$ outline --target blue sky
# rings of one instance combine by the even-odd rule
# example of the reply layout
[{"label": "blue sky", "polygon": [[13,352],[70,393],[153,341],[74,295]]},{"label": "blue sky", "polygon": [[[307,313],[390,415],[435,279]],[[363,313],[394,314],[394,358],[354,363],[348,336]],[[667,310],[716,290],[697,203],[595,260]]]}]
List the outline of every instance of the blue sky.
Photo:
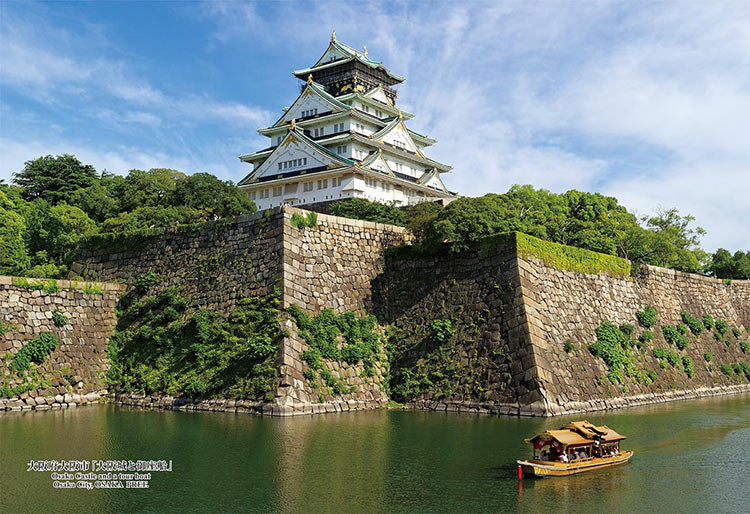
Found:
[{"label": "blue sky", "polygon": [[23,3],[0,1],[0,177],[8,181],[26,160],[45,154],[72,153],[99,169],[124,174],[131,168],[172,167],[188,173],[207,171],[238,182],[250,169],[236,157],[267,145],[255,130],[273,122],[298,94],[299,83],[290,71],[311,65],[325,49],[334,28],[340,40],[356,47],[368,46],[369,55],[408,79],[399,88],[399,106],[416,114],[409,127],[439,140],[427,155],[455,167],[444,179],[449,187],[467,195],[506,191],[513,183],[529,183],[558,192],[574,188],[617,196],[630,210],[642,216],[670,206],[694,215],[707,232],[705,248],[750,249],[750,5],[746,2],[324,2],[79,2]]}]

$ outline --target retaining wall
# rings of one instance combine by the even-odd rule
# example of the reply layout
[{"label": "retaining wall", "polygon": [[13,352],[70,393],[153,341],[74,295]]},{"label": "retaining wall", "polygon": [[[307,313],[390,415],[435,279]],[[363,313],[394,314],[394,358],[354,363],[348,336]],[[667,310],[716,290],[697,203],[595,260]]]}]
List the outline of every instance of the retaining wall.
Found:
[{"label": "retaining wall", "polygon": [[[0,276],[0,321],[7,330],[0,338],[0,368],[2,387],[7,390],[30,387],[26,392],[0,395],[0,410],[43,409],[69,407],[96,401],[107,392],[103,379],[107,367],[106,348],[116,321],[115,304],[124,287],[119,284],[99,283],[93,284],[102,294],[86,294],[82,289],[87,283],[79,283],[62,280],[53,281],[57,291],[50,287],[50,281]],[[13,367],[14,357],[24,346],[43,333],[53,333],[59,338],[59,345],[40,363],[34,363],[20,376]],[[47,291],[13,285],[20,280],[48,285]],[[64,326],[56,326],[52,318],[55,312],[66,319]]]}]

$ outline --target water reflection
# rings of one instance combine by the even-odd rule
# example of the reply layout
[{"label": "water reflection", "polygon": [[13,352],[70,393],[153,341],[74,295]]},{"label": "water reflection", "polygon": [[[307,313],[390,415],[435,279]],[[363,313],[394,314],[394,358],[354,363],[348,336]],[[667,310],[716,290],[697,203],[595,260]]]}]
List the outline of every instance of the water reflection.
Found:
[{"label": "water reflection", "polygon": [[[107,406],[93,406],[61,411],[7,413],[0,416],[0,512],[55,511],[290,511],[299,512],[344,511],[386,512],[403,511],[687,511],[743,511],[750,484],[750,464],[747,459],[750,435],[750,395],[719,399],[679,402],[584,416],[597,424],[608,424],[629,437],[624,446],[636,452],[630,464],[574,476],[539,480],[516,477],[515,459],[528,456],[529,446],[522,439],[582,416],[548,419],[493,418],[456,414],[384,410],[288,418],[259,418],[242,414],[145,411]],[[55,491],[45,473],[25,473],[28,459],[173,459],[174,472],[154,475],[149,490]]]}]

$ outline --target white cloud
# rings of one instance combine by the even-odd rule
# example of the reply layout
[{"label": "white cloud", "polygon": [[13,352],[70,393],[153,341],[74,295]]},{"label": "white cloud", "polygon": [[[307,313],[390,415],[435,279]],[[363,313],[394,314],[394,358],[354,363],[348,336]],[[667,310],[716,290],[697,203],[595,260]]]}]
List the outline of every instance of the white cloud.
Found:
[{"label": "white cloud", "polygon": [[[750,232],[742,225],[750,216],[750,203],[743,194],[750,185],[750,72],[750,4],[743,2],[572,3],[420,2],[358,3],[354,5],[338,2],[252,4],[235,2],[203,3],[204,22],[212,24],[216,47],[251,44],[289,55],[290,69],[308,65],[322,53],[333,28],[341,40],[358,47],[367,44],[370,55],[408,79],[399,89],[399,105],[417,115],[408,125],[439,140],[427,154],[455,167],[444,179],[449,187],[467,195],[504,191],[514,183],[527,183],[557,191],[570,189],[595,190],[618,197],[626,207],[645,215],[661,205],[693,214],[708,232],[705,247],[750,248]],[[95,94],[121,103],[96,102],[107,107],[112,128],[122,121],[134,131],[151,130],[163,153],[154,154],[142,148],[110,148],[90,144],[80,148],[98,168],[117,165],[120,170],[157,165],[196,171],[205,164],[237,181],[248,169],[234,160],[237,155],[266,145],[253,131],[273,120],[283,106],[264,106],[265,98],[218,100],[196,91],[170,92],[144,79],[120,60],[75,58],[68,36],[56,34],[45,47],[29,35],[35,31],[14,23],[12,47],[0,61],[18,66],[13,73],[0,79],[8,87],[28,86],[28,94],[50,102],[51,83],[73,97]],[[247,140],[197,141],[186,128],[211,123],[228,125]],[[26,145],[25,158],[55,151]],[[285,69],[268,68],[281,81],[292,80]],[[105,64],[111,73],[93,73]]]}]

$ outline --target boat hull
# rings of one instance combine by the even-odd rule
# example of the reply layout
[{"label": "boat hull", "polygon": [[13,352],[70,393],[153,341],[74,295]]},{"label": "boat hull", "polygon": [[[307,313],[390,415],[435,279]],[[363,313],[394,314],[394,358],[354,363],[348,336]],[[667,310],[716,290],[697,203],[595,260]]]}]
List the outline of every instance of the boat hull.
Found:
[{"label": "boat hull", "polygon": [[559,462],[537,461],[539,460],[525,461],[520,460],[516,462],[522,469],[523,473],[530,476],[547,477],[566,476],[610,467],[627,463],[632,455],[633,451],[626,451],[617,456],[602,458],[594,458],[587,461],[566,463]]}]

